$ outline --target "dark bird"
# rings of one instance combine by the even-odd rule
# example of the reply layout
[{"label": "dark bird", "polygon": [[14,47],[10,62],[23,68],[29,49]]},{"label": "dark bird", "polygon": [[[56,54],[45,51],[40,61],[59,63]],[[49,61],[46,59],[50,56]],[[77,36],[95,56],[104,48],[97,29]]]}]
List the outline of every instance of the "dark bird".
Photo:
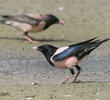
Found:
[{"label": "dark bird", "polygon": [[0,19],[0,23],[10,25],[15,27],[23,31],[23,37],[30,42],[36,42],[34,38],[31,37],[27,34],[30,32],[39,32],[45,30],[51,26],[51,25],[56,24],[60,24],[64,25],[64,21],[60,20],[55,16],[51,14],[42,15],[40,14],[25,14],[27,15],[23,14],[25,15],[4,15],[0,16],[3,18]]},{"label": "dark bird", "polygon": [[80,74],[81,68],[78,64],[79,64],[79,63],[84,57],[88,55],[95,49],[103,43],[109,40],[110,40],[110,39],[98,40],[95,38],[91,38],[93,39],[90,39],[86,41],[71,45],[64,47],[58,48],[51,45],[48,45],[48,44],[37,47],[31,47],[35,50],[37,50],[43,53],[48,62],[53,66],[59,68],[69,68],[72,75],[70,76],[61,83],[65,83],[68,80],[72,78],[75,73],[73,69],[71,68],[73,67],[77,67],[75,68],[79,71],[78,72],[75,77],[73,81],[71,82],[76,82],[76,80],[79,74]]}]

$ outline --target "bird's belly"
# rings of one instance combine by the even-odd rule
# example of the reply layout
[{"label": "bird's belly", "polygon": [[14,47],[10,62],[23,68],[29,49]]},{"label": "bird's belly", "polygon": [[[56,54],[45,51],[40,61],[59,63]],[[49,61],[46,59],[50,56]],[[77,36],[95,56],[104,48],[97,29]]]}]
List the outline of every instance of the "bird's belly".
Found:
[{"label": "bird's belly", "polygon": [[25,32],[26,32],[32,29],[32,26],[28,24],[24,23],[20,23],[18,27],[20,29]]},{"label": "bird's belly", "polygon": [[39,32],[43,30],[45,25],[45,22],[41,21],[43,22],[38,23],[40,24],[36,26],[32,26],[32,29],[29,30],[29,32]]},{"label": "bird's belly", "polygon": [[55,61],[53,62],[55,67],[62,68],[68,68],[75,67],[73,66],[78,64],[78,59],[76,57],[72,56],[72,57],[67,58],[61,61]]},{"label": "bird's belly", "polygon": [[25,23],[21,23],[18,28],[22,29],[20,30],[27,32],[25,31],[32,32],[38,32],[42,31],[45,25],[45,22],[41,21],[43,22],[39,23],[39,25],[35,26],[33,26],[29,24]]}]

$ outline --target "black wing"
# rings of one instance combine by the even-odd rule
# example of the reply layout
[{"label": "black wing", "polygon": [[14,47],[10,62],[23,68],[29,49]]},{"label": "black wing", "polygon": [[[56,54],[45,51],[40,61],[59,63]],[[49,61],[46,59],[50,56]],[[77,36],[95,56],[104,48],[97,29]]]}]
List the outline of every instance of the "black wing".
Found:
[{"label": "black wing", "polygon": [[7,15],[2,15],[2,17],[3,19],[15,21],[23,23],[27,23],[33,25],[37,25],[43,20],[38,19],[25,15],[14,15],[16,16],[12,15],[13,16]]},{"label": "black wing", "polygon": [[[86,48],[91,44],[91,41],[92,41],[97,38],[92,38],[93,39],[87,40],[88,41],[80,42],[80,43],[74,44],[69,46],[70,47],[63,51],[64,51],[54,56],[53,56],[53,59],[54,61],[60,61],[60,60],[64,60],[64,59],[72,56],[77,56],[82,51]],[[96,41],[98,41],[97,39]],[[95,41],[94,41],[95,42]],[[93,43],[93,42],[92,43]]]},{"label": "black wing", "polygon": [[78,45],[78,46],[71,47],[58,54],[54,56],[53,56],[52,60],[55,61],[57,61],[64,60],[64,59],[74,55],[74,56],[77,55],[77,54],[81,48],[83,46]]}]

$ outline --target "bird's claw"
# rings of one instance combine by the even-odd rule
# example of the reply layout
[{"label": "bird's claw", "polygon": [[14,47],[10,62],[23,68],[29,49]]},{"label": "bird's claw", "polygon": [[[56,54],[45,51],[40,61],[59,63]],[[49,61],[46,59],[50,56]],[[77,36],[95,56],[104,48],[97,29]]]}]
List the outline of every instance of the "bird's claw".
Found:
[{"label": "bird's claw", "polygon": [[75,81],[77,80],[74,80],[70,83],[80,83],[82,81],[79,80]]},{"label": "bird's claw", "polygon": [[29,40],[24,42],[33,43],[40,43],[37,41],[33,40]]},{"label": "bird's claw", "polygon": [[29,41],[27,42],[33,43],[37,43],[39,42],[32,40],[34,41]]}]

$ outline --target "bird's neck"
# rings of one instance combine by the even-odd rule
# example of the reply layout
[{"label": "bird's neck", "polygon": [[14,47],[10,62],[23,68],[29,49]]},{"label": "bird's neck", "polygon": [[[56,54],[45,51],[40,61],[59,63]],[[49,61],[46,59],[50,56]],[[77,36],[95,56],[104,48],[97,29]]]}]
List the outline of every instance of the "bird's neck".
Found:
[{"label": "bird's neck", "polygon": [[54,54],[56,52],[57,48],[53,48],[53,49],[48,50],[48,52],[45,52],[43,53],[48,62],[53,66],[54,66],[50,59],[51,59],[51,58]]},{"label": "bird's neck", "polygon": [[53,23],[52,24],[49,20],[45,20],[46,23],[44,29],[46,29],[50,27]]},{"label": "bird's neck", "polygon": [[53,24],[54,24],[49,17],[45,17],[45,15],[43,18],[46,24],[45,25],[44,30],[48,28]]}]

